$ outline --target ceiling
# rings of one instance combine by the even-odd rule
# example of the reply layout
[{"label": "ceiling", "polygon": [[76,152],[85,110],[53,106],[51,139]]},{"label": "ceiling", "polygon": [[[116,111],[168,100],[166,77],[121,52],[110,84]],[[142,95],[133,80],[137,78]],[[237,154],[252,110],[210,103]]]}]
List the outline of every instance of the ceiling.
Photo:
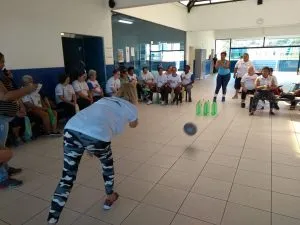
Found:
[{"label": "ceiling", "polygon": [[130,8],[135,7],[151,5],[167,3],[178,2],[178,0],[115,0],[116,4],[116,9]]},{"label": "ceiling", "polygon": [[[199,6],[204,5],[215,4],[226,3],[230,2],[243,1],[241,0],[198,0],[194,1],[194,6]],[[180,1],[180,3],[186,6],[188,6],[188,3],[193,1]]]}]

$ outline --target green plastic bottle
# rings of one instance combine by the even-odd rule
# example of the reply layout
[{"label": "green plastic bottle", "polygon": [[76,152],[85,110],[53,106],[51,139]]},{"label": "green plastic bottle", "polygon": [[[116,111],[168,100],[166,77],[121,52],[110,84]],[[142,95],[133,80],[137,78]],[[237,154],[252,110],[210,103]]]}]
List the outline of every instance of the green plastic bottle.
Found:
[{"label": "green plastic bottle", "polygon": [[217,114],[217,103],[216,102],[212,102],[211,109],[211,116],[216,116]]},{"label": "green plastic bottle", "polygon": [[211,105],[209,99],[207,102],[207,116],[210,116],[211,109]]},{"label": "green plastic bottle", "polygon": [[199,100],[196,105],[196,116],[200,116],[201,114],[201,101]]},{"label": "green plastic bottle", "polygon": [[207,114],[208,110],[208,103],[206,100],[204,103],[203,111],[203,115],[205,116],[209,115]]}]

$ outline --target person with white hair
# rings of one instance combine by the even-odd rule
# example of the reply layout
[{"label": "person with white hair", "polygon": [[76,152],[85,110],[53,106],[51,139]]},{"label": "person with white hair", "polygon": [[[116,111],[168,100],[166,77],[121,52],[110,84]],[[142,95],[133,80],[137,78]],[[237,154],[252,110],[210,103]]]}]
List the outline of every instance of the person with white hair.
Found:
[{"label": "person with white hair", "polygon": [[[57,129],[57,112],[51,108],[50,104],[46,96],[43,100],[42,98],[38,89],[38,91],[33,92],[23,97],[22,100],[27,109],[28,113],[40,118],[42,120],[44,129],[45,135],[57,136],[61,136],[60,132]],[[32,86],[34,83],[32,76],[28,75],[24,75],[22,79],[23,81],[24,87]]]},{"label": "person with white hair", "polygon": [[120,134],[124,131],[126,125],[129,124],[129,127],[134,128],[138,126],[138,113],[136,105],[137,103],[137,95],[135,87],[132,83],[123,84],[116,97],[105,97],[101,99],[85,109],[79,112],[66,124],[64,132],[64,166],[61,180],[58,184],[53,197],[48,218],[48,224],[57,224],[61,213],[66,203],[72,189],[77,173],[80,162],[82,157],[85,152],[98,158],[102,164],[102,170],[105,188],[107,196],[103,206],[104,210],[109,210],[112,206],[119,196],[114,190],[114,172],[113,159],[111,147],[111,142],[113,137]]},{"label": "person with white hair", "polygon": [[87,82],[89,89],[91,92],[93,96],[93,100],[94,102],[97,101],[103,97],[103,91],[98,81],[97,80],[97,72],[94,70],[89,70],[88,74],[88,78],[89,78]]}]

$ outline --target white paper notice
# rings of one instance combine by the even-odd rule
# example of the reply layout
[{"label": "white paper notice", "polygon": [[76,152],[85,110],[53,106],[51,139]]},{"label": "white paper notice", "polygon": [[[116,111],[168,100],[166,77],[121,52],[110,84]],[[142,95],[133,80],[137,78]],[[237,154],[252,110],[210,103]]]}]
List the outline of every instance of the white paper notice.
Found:
[{"label": "white paper notice", "polygon": [[126,47],[126,62],[130,62],[130,48],[128,47]]},{"label": "white paper notice", "polygon": [[134,57],[135,55],[135,48],[133,47],[131,47],[131,56]]}]

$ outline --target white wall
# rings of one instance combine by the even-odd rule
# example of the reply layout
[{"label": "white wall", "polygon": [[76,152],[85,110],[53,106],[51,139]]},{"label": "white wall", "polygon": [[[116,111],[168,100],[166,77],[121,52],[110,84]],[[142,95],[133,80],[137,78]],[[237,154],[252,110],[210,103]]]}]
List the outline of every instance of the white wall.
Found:
[{"label": "white wall", "polygon": [[[248,0],[246,1],[241,1],[233,3],[220,4],[214,5],[194,7],[188,17],[189,24],[188,29],[189,31],[212,30],[238,29],[245,28],[255,28],[268,27],[287,26],[300,24],[300,15],[299,11],[300,5],[300,0],[265,0],[263,5],[258,6],[256,0]],[[265,22],[261,25],[257,24],[257,19],[262,18]]]},{"label": "white wall", "polygon": [[[56,67],[64,67],[62,46],[60,33],[65,32],[98,36],[103,36],[106,49],[112,48],[111,14],[106,0],[28,0],[24,1],[16,0],[1,0],[0,15],[0,28],[1,32],[0,47],[0,51],[6,55],[7,67],[16,69]],[[106,64],[112,64],[112,58],[106,60]]]},{"label": "white wall", "polygon": [[239,29],[221,30],[217,30],[215,31],[215,35],[216,39],[237,38],[251,38],[269,36],[289,36],[300,35],[300,25],[291,25],[293,26],[288,26],[268,27],[259,28],[245,29]]},{"label": "white wall", "polygon": [[163,4],[146,6],[116,10],[115,11],[123,14],[142,19],[148,21],[163,25],[174,28],[186,31],[188,26],[188,24],[187,17],[188,17],[186,8],[183,5],[175,3],[166,3],[168,4]]}]

